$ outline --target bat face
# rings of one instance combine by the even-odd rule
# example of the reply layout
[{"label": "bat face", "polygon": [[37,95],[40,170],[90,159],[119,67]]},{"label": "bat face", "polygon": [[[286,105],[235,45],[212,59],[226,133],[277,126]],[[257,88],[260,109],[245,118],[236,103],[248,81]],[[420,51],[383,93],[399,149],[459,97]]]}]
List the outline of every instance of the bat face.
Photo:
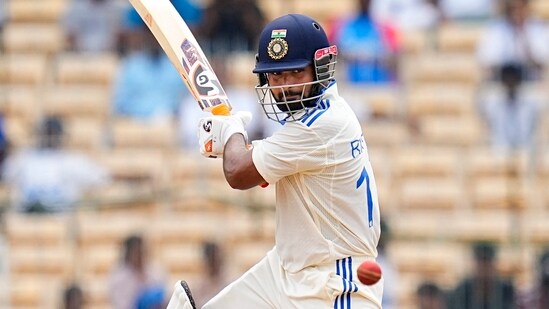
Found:
[{"label": "bat face", "polygon": [[202,110],[220,115],[229,115],[231,107],[228,98],[209,62],[203,52],[191,31],[169,0],[129,0],[132,5],[137,11],[149,28],[177,70]]}]

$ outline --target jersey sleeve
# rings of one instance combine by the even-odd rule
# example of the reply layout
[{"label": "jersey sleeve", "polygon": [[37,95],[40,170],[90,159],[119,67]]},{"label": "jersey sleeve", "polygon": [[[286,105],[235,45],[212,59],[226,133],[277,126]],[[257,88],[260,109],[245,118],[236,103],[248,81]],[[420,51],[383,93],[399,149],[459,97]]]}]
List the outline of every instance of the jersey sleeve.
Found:
[{"label": "jersey sleeve", "polygon": [[325,165],[327,158],[327,145],[317,133],[309,127],[299,123],[287,123],[282,129],[276,132],[270,137],[266,139],[253,142],[253,161],[258,171],[267,182],[273,184],[279,181],[281,178],[301,172],[308,171]]}]

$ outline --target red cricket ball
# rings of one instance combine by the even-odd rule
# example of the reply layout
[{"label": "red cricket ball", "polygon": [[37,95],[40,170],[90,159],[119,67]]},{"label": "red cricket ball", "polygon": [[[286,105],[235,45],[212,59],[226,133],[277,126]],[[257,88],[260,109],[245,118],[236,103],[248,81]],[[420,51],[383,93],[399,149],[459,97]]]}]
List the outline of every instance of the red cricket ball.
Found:
[{"label": "red cricket ball", "polygon": [[376,283],[381,279],[382,273],[380,266],[374,261],[365,261],[358,267],[357,272],[357,276],[360,282],[366,285],[372,285]]}]

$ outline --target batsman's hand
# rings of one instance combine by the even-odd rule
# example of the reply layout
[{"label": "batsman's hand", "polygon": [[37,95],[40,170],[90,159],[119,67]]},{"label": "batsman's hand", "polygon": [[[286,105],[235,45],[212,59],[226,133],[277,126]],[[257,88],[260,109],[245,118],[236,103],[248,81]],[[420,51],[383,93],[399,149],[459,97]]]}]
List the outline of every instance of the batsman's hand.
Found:
[{"label": "batsman's hand", "polygon": [[245,126],[252,120],[252,114],[249,112],[245,112],[241,111],[229,116],[213,116],[201,118],[198,125],[198,135],[200,150],[200,152],[203,156],[211,158],[222,158],[225,145],[232,135],[238,133],[242,134],[248,143],[248,138]]}]

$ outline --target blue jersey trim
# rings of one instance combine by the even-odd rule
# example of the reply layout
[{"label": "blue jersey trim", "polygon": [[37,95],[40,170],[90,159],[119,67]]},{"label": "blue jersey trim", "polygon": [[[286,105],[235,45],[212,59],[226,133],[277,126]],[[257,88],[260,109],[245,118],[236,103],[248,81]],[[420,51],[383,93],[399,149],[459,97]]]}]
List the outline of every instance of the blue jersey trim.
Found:
[{"label": "blue jersey trim", "polygon": [[336,274],[342,277],[342,288],[343,293],[337,296],[334,301],[334,309],[351,309],[352,303],[351,298],[351,294],[358,291],[358,287],[353,281],[353,264],[352,257],[348,257],[336,261]]},{"label": "blue jersey trim", "polygon": [[300,121],[305,124],[309,127],[325,112],[329,109],[331,104],[329,100],[325,100],[320,102],[318,107],[311,109]]}]

